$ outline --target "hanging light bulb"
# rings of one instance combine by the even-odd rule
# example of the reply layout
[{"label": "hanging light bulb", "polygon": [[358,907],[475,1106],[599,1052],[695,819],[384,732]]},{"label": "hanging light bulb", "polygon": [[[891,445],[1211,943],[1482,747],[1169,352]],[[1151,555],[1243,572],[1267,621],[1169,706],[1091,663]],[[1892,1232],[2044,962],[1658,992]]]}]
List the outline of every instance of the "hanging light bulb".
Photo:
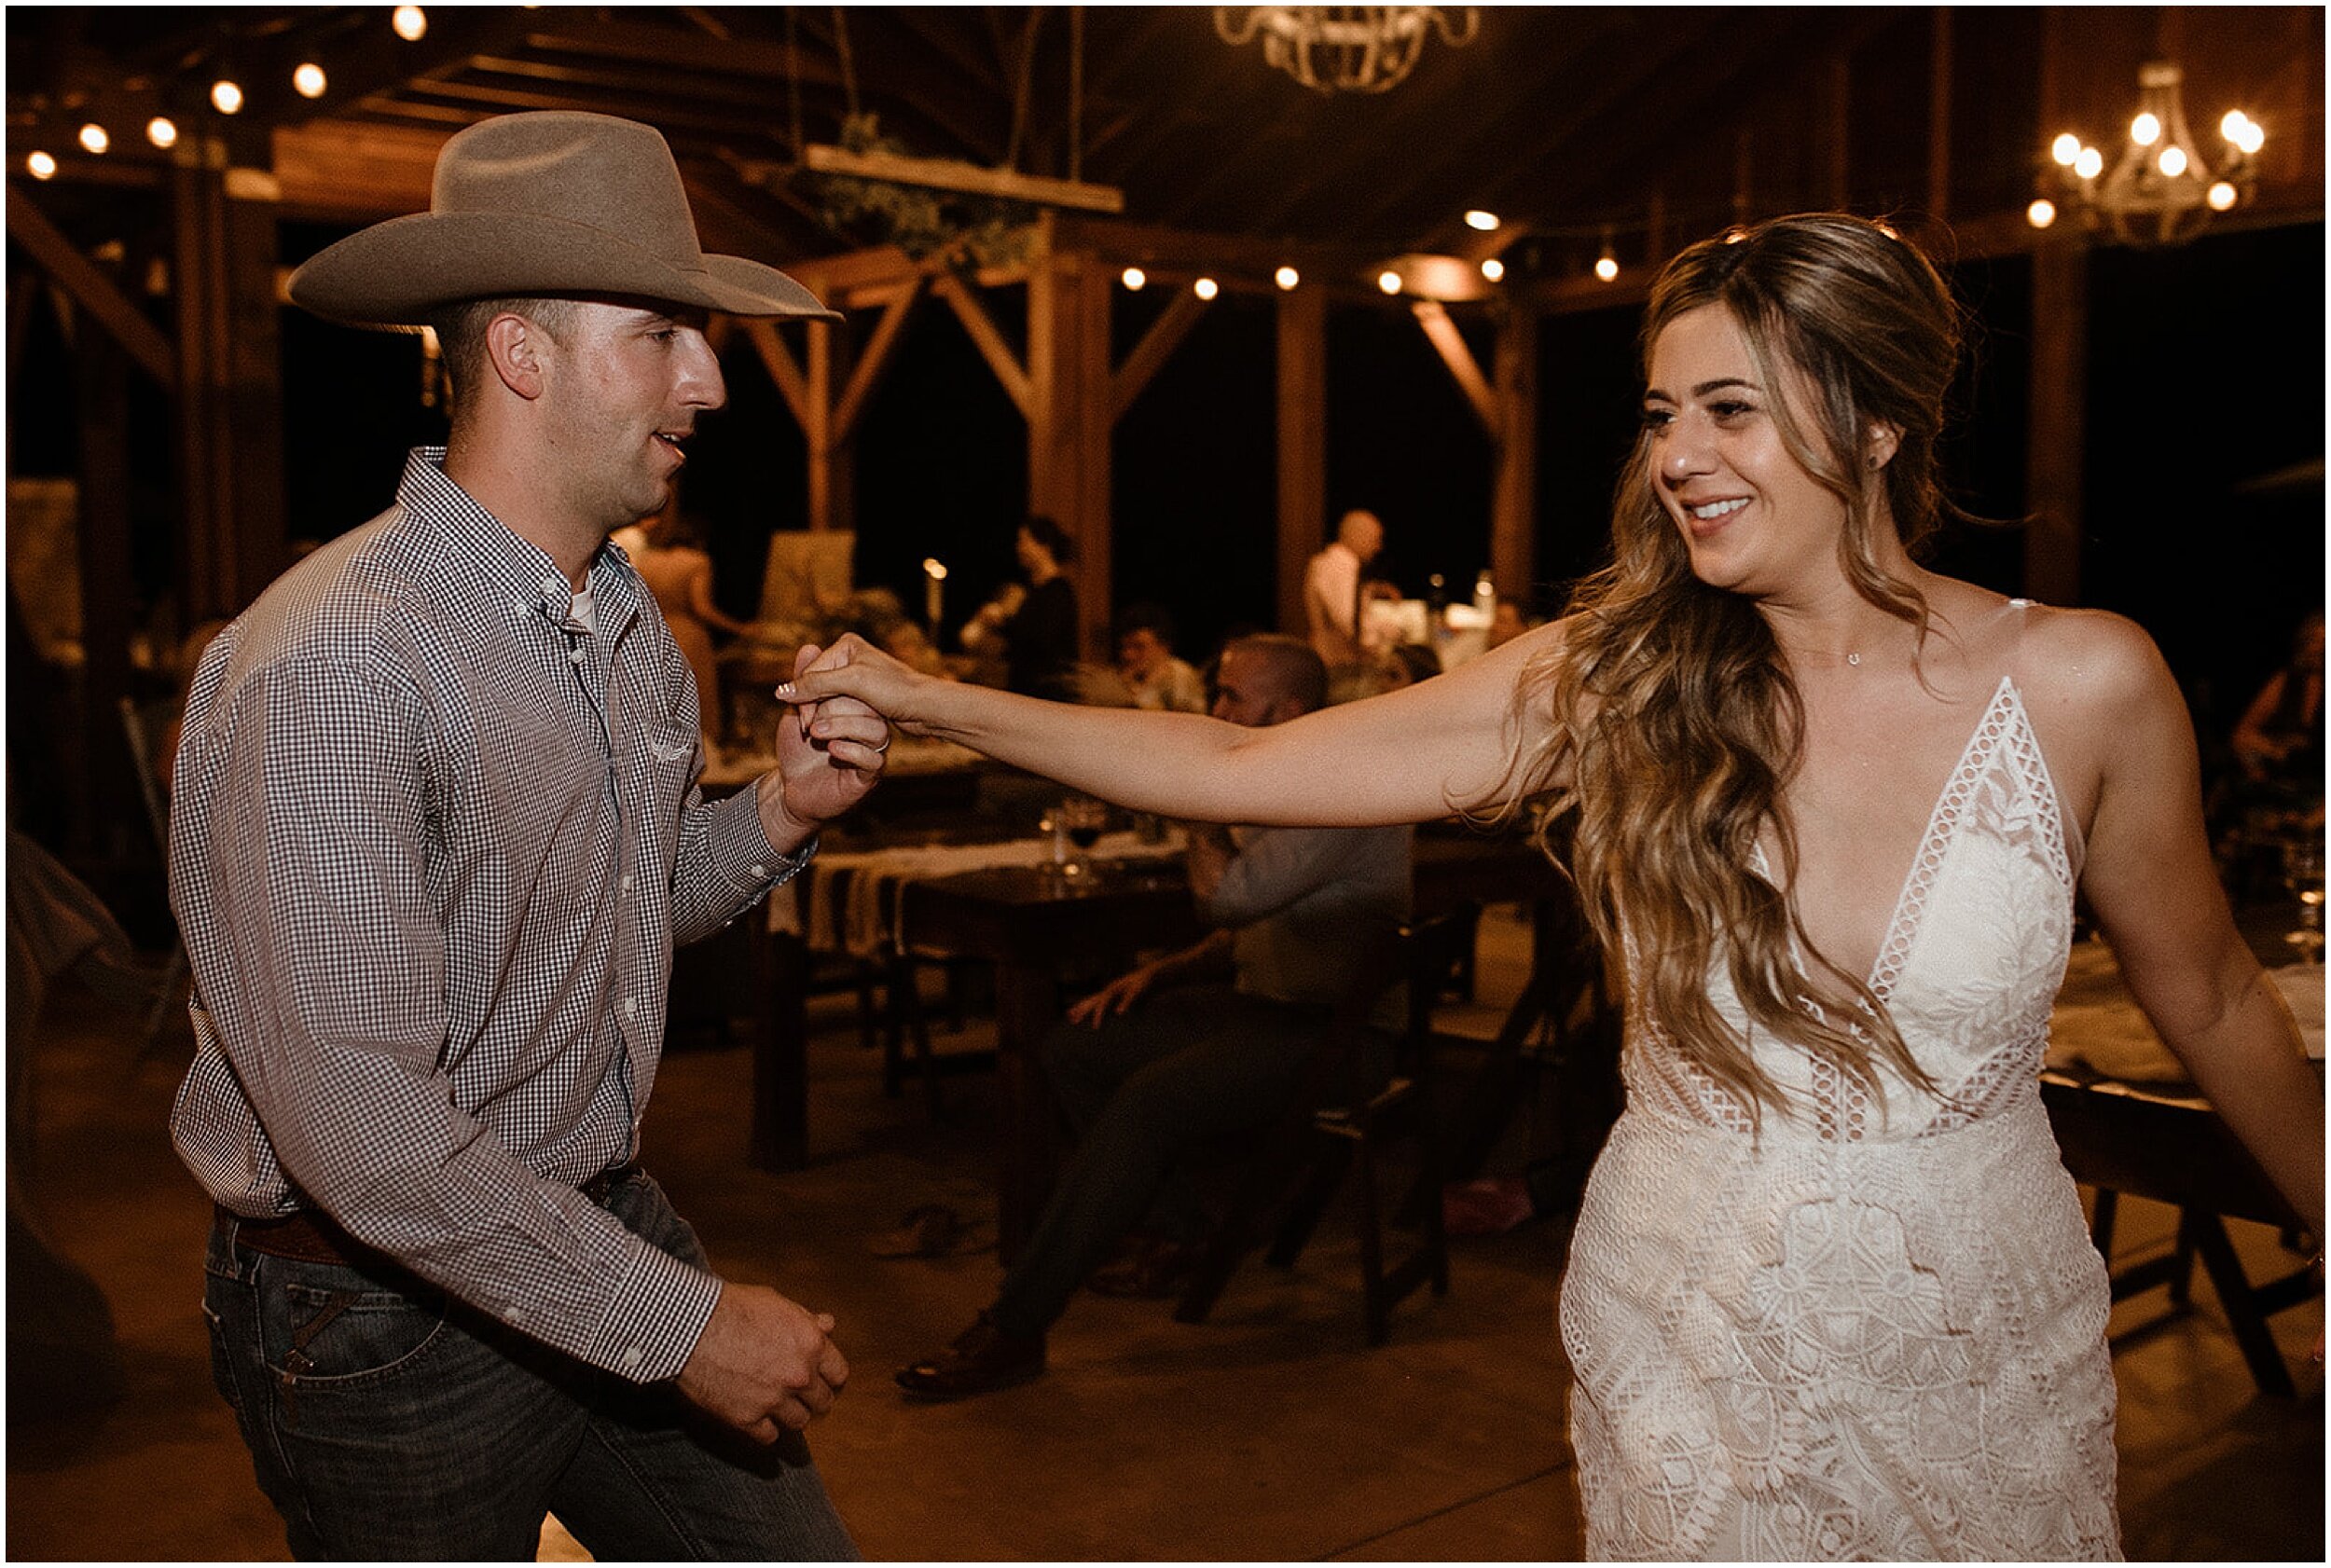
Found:
[{"label": "hanging light bulb", "polygon": [[1219,292],[1219,285],[1214,278],[1202,276],[1193,282],[1193,292],[1201,299],[1209,301],[1215,298]]},{"label": "hanging light bulb", "polygon": [[2156,165],[2164,176],[2173,179],[2185,173],[2188,162],[2186,153],[2179,147],[2172,145],[2163,149],[2159,156]]},{"label": "hanging light bulb", "polygon": [[1129,291],[1138,291],[1143,288],[1147,282],[1146,272],[1137,267],[1126,267],[1121,275],[1121,282]]},{"label": "hanging light bulb", "polygon": [[2083,180],[2094,179],[2102,172],[2103,164],[2101,151],[2091,146],[2083,146],[2074,164],[2074,172]]},{"label": "hanging light bulb", "polygon": [[2054,223],[2058,214],[2055,204],[2044,197],[2034,200],[2027,209],[2027,219],[2031,227],[2036,229],[2046,229]]},{"label": "hanging light bulb", "polygon": [[293,75],[294,89],[303,97],[312,99],[320,98],[326,91],[327,82],[325,74],[321,66],[310,62],[298,64]]},{"label": "hanging light bulb", "polygon": [[2229,210],[2237,203],[2239,194],[2236,187],[2229,182],[2221,180],[2214,183],[2206,194],[2206,200],[2214,212],[2224,212]]},{"label": "hanging light bulb", "polygon": [[1483,276],[1491,282],[1500,282],[1505,274],[1505,265],[1499,257],[1490,256],[1483,260],[1480,267]]},{"label": "hanging light bulb", "polygon": [[1593,269],[1596,277],[1606,283],[1616,281],[1620,272],[1620,265],[1607,246],[1594,264]]},{"label": "hanging light bulb", "polygon": [[53,156],[43,150],[35,150],[27,155],[26,163],[27,172],[35,180],[46,181],[53,177],[58,170],[58,164]]},{"label": "hanging light bulb", "polygon": [[1468,211],[1464,215],[1464,221],[1469,227],[1479,231],[1489,232],[1497,230],[1500,226],[1500,220],[1496,214],[1483,210],[1476,209]]},{"label": "hanging light bulb", "polygon": [[408,4],[396,7],[392,15],[392,27],[399,37],[410,42],[417,41],[424,35],[427,28],[427,19],[421,7]]},{"label": "hanging light bulb", "polygon": [[109,134],[102,125],[92,122],[84,125],[79,131],[77,138],[79,144],[91,155],[103,155],[108,150],[110,144]]},{"label": "hanging light bulb", "polygon": [[2082,144],[2077,136],[2068,131],[2058,135],[2051,145],[2051,157],[2058,166],[2071,168],[2081,154]]},{"label": "hanging light bulb", "polygon": [[1386,269],[1379,274],[1377,284],[1381,291],[1388,296],[1397,296],[1400,291],[1402,286],[1400,275],[1396,270]]},{"label": "hanging light bulb", "polygon": [[1281,266],[1276,270],[1274,278],[1277,287],[1284,291],[1291,291],[1299,285],[1301,279],[1297,268],[1291,266]]},{"label": "hanging light bulb", "polygon": [[239,84],[229,78],[221,78],[213,84],[210,93],[210,101],[219,113],[230,116],[239,112],[244,103],[244,95]]},{"label": "hanging light bulb", "polygon": [[158,148],[166,149],[173,146],[178,138],[178,131],[173,121],[166,117],[158,116],[150,119],[146,127],[146,132],[149,142]]},{"label": "hanging light bulb", "polygon": [[2159,139],[2162,128],[2160,118],[2151,112],[2147,111],[2138,114],[2131,122],[2131,140],[2139,145],[2150,146]]}]

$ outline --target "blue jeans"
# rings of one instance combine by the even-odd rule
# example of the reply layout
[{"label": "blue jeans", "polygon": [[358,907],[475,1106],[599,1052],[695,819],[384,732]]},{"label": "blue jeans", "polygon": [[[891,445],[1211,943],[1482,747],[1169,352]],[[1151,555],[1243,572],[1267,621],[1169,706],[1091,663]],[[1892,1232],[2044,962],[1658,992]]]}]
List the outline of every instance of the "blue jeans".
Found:
[{"label": "blue jeans", "polygon": [[[210,1237],[205,1299],[215,1382],[234,1410],[262,1488],[285,1520],[290,1548],[298,1559],[533,1560],[545,1512],[553,1512],[598,1560],[847,1560],[857,1555],[797,1433],[766,1449],[705,1417],[669,1383],[641,1386],[585,1365],[513,1331],[402,1272],[315,1264],[267,1256],[235,1245],[235,1224],[221,1218]],[[703,1263],[701,1245],[651,1178],[640,1174],[614,1189],[605,1205],[637,1233],[685,1260]]]}]

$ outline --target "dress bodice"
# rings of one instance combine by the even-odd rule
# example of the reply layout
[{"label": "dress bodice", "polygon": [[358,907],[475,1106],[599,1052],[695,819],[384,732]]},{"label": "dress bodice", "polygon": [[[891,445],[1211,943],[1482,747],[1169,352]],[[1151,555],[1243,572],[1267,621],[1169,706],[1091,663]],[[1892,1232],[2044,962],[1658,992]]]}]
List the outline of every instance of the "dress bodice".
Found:
[{"label": "dress bodice", "polygon": [[1652,1115],[1785,1142],[1849,1143],[1933,1136],[2013,1108],[2034,1095],[2051,1007],[2068,962],[2080,846],[2077,827],[2065,815],[2012,675],[2002,677],[1935,805],[1867,983],[1941,1095],[1924,1093],[1881,1062],[1882,1099],[1800,1048],[1750,1025],[1719,950],[1706,982],[1717,1015],[1748,1042],[1753,1058],[1788,1095],[1789,1111],[1760,1118],[1686,1058],[1646,1008],[1637,976],[1630,973],[1631,1033],[1623,1062],[1630,1105]]}]

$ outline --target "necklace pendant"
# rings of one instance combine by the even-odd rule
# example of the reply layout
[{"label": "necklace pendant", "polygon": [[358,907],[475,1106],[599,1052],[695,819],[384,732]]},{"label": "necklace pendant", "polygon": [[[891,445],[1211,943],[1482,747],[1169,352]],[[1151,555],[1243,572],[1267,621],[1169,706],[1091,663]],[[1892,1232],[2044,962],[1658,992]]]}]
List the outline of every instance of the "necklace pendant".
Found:
[{"label": "necklace pendant", "polygon": [[1846,656],[1847,665],[1853,667],[1858,667],[1861,662],[1861,655],[1857,653],[1849,653]]}]

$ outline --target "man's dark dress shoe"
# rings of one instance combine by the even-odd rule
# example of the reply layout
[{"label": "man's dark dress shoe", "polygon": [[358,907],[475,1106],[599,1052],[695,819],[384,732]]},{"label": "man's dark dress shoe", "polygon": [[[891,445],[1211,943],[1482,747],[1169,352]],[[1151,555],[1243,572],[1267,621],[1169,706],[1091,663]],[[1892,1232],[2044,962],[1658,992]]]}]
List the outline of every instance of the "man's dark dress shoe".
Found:
[{"label": "man's dark dress shoe", "polygon": [[985,1311],[944,1353],[899,1369],[894,1379],[905,1393],[922,1399],[938,1400],[980,1394],[1025,1382],[1041,1374],[1045,1369],[1045,1339],[1022,1339],[1003,1335]]}]

